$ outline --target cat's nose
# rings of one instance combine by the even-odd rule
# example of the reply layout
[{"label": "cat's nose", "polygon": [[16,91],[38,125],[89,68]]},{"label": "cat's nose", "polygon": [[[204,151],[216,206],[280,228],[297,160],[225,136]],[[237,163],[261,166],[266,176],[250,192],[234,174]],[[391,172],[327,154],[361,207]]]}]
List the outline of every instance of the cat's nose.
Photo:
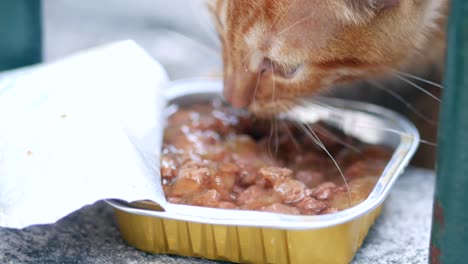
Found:
[{"label": "cat's nose", "polygon": [[257,80],[257,73],[245,72],[241,73],[228,75],[224,80],[223,98],[233,107],[236,108],[244,108],[250,105],[253,100],[254,93]]},{"label": "cat's nose", "polygon": [[269,72],[273,72],[274,71],[273,62],[268,58],[264,58],[260,65],[259,69],[260,73],[260,74],[264,74]]}]

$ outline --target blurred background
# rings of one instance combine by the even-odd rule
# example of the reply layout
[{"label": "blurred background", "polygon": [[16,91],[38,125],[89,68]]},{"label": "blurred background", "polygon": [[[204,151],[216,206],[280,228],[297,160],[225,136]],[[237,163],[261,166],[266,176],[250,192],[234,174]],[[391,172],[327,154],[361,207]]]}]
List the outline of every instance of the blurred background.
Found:
[{"label": "blurred background", "polygon": [[146,50],[165,67],[169,74],[171,79],[177,79],[220,74],[222,64],[215,31],[205,4],[205,0],[97,0],[42,0],[43,11],[44,48],[44,60],[51,61],[66,56],[80,50],[123,39],[133,39]]}]

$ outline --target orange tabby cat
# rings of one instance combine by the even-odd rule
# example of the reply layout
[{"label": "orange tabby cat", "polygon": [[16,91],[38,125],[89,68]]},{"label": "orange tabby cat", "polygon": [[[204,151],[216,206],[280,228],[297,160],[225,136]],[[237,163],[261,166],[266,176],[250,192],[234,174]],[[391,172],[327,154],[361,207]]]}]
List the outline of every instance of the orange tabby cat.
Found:
[{"label": "orange tabby cat", "polygon": [[[283,111],[295,103],[297,97],[320,94],[333,88],[337,95],[369,101],[390,107],[408,114],[417,124],[425,139],[435,140],[436,127],[431,122],[436,121],[438,114],[438,101],[412,87],[403,87],[412,83],[403,72],[417,75],[437,81],[441,79],[445,48],[445,17],[449,0],[215,0],[212,6],[223,46],[224,76],[224,97],[235,107],[244,107],[260,116],[267,116]],[[370,80],[375,89],[352,88],[348,85]],[[433,150],[429,149],[422,157],[425,165],[431,165],[434,159]],[[424,87],[437,96],[438,88]]]}]

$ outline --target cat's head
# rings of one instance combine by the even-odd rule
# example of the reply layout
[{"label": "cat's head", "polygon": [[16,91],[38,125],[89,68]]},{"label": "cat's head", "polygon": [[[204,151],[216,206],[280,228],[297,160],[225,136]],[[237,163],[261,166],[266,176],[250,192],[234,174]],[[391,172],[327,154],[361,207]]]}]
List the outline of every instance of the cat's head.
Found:
[{"label": "cat's head", "polygon": [[225,84],[224,97],[235,107],[246,107],[251,111],[259,115],[266,115],[283,110],[294,102],[297,97],[315,94],[329,87],[357,80],[361,80],[381,75],[405,65],[417,51],[424,46],[432,25],[437,17],[437,3],[444,0],[214,0],[212,9],[215,14],[218,28],[223,47],[224,75]]}]

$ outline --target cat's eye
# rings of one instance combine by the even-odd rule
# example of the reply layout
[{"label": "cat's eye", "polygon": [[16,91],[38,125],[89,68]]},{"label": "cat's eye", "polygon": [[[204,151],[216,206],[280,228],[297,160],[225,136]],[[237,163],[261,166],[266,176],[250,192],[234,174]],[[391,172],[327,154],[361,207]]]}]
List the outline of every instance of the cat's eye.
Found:
[{"label": "cat's eye", "polygon": [[292,65],[286,68],[284,68],[283,73],[283,77],[286,78],[291,78],[295,76],[299,70],[301,68],[302,64],[295,64],[297,65]]},{"label": "cat's eye", "polygon": [[289,79],[294,77],[302,66],[302,64],[286,65],[285,64],[274,61],[268,58],[264,58],[260,67],[260,72],[263,74],[270,73],[274,74],[283,78]]}]

